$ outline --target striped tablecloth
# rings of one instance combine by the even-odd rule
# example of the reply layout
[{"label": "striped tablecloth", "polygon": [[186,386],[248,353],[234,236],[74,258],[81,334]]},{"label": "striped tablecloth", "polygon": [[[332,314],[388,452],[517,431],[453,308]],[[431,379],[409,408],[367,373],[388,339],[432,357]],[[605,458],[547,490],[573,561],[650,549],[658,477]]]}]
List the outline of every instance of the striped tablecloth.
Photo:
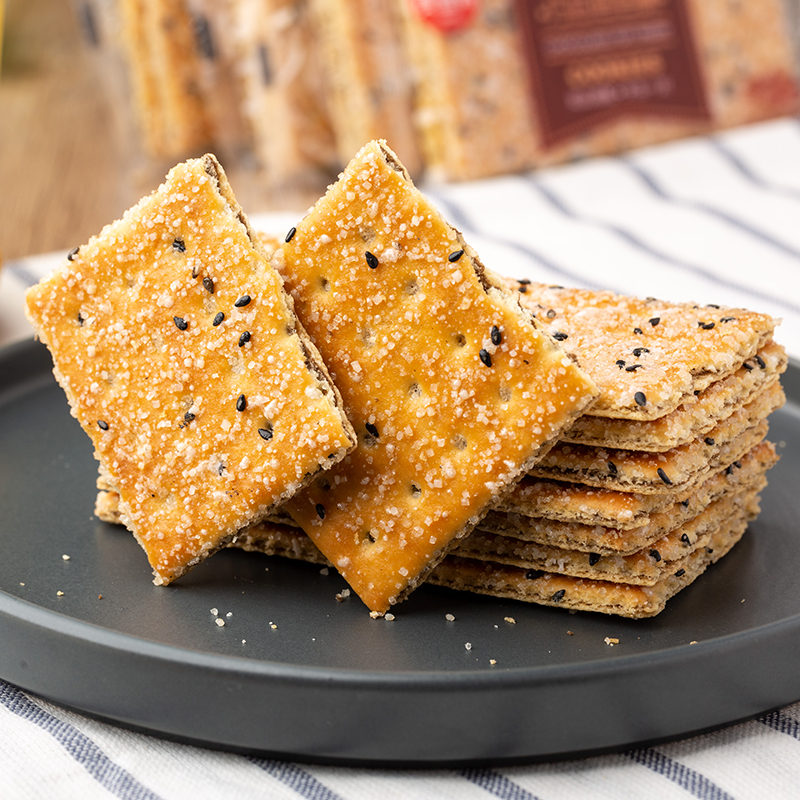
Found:
[{"label": "striped tablecloth", "polygon": [[[800,122],[791,119],[740,129],[714,137],[684,141],[640,151],[621,158],[601,159],[546,171],[466,184],[424,187],[448,219],[461,229],[488,267],[508,276],[684,301],[749,307],[782,318],[779,337],[795,360],[800,355]],[[800,703],[768,713],[756,720],[678,742],[592,758],[528,766],[458,770],[377,770],[295,764],[213,751],[162,740],[83,717],[0,682],[0,797],[5,798],[199,798],[306,798],[313,800],[399,798],[597,798],[800,798]],[[7,262],[0,272],[0,346],[32,335],[21,308],[24,290],[55,266],[65,254],[50,254]],[[298,217],[294,213],[253,218],[265,230],[283,234]]]}]

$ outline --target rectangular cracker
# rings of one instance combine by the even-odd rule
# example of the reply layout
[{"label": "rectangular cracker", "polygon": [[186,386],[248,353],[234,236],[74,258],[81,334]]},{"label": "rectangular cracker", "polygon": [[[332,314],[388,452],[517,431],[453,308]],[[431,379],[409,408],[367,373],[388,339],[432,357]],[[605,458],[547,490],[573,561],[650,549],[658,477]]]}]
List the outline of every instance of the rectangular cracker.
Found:
[{"label": "rectangular cracker", "polygon": [[[753,471],[765,471],[777,461],[774,449],[770,442],[761,442],[740,460],[744,468],[731,467],[731,462],[718,469],[709,472],[709,476],[694,487],[679,493],[642,494],[544,479],[526,478],[498,504],[498,509],[507,513],[530,517],[540,516],[553,521],[582,524],[588,527],[614,527],[624,534],[648,524],[649,519],[676,503],[691,502],[696,492],[702,505],[708,503],[714,495],[709,490],[724,472],[726,480],[735,480],[751,475]],[[752,456],[759,462],[751,468],[746,465]]]},{"label": "rectangular cracker", "polygon": [[[633,420],[657,419],[694,400],[696,393],[739,370],[742,364],[754,358],[772,336],[777,321],[769,316],[741,309],[683,304],[624,296],[608,291],[596,291],[509,281],[509,285],[519,293],[521,301],[590,375],[601,391],[601,396],[588,413],[593,416]],[[750,366],[761,367],[754,360]]]},{"label": "rectangular cracker", "polygon": [[663,453],[641,452],[588,447],[583,445],[558,443],[531,471],[531,475],[579,482],[584,484],[644,493],[679,492],[697,484],[712,468],[736,461],[767,434],[767,416],[785,402],[785,396],[779,383],[774,383],[762,394],[718,424],[707,435]]},{"label": "rectangular cracker", "polygon": [[243,214],[216,159],[209,155],[176,166],[162,186],[74,252],[60,269],[27,292],[28,317],[53,355],[56,375],[113,485],[119,490],[122,518],[145,550],[158,583],[169,583],[304,486],[314,474],[340,460],[356,441],[341,408],[341,400],[317,352],[294,314],[292,303]]},{"label": "rectangular cracker", "polygon": [[[580,521],[580,507],[570,515],[566,514],[563,504],[558,511],[559,520],[546,516],[548,509],[545,503],[540,506],[534,503],[524,505],[524,513],[520,513],[520,504],[515,505],[515,511],[492,510],[480,523],[481,530],[546,546],[578,550],[599,555],[626,556],[645,548],[694,517],[710,504],[720,499],[748,489],[762,481],[766,471],[779,461],[771,442],[763,441],[736,462],[712,474],[687,496],[663,495],[670,502],[657,510],[637,516],[637,526],[615,525],[613,520],[614,506],[603,509],[602,524],[589,524]],[[600,506],[604,495],[618,494],[599,490],[594,502]]]},{"label": "rectangular cracker", "polygon": [[295,300],[299,316],[319,348],[344,398],[346,411],[359,437],[358,449],[338,468],[285,506],[342,574],[371,610],[384,611],[413,588],[456,540],[473,528],[490,505],[517,482],[570,422],[595,399],[595,386],[531,320],[498,279],[487,272],[472,250],[413,184],[405,169],[384,142],[374,141],[361,149],[338,181],[297,226],[273,259]]},{"label": "rectangular cracker", "polygon": [[562,441],[601,447],[657,452],[669,450],[709,433],[714,426],[728,417],[741,406],[750,402],[780,379],[789,361],[784,348],[770,340],[752,359],[742,365],[735,373],[715,382],[686,401],[674,411],[654,420],[632,420],[604,418],[585,414],[562,437]]}]

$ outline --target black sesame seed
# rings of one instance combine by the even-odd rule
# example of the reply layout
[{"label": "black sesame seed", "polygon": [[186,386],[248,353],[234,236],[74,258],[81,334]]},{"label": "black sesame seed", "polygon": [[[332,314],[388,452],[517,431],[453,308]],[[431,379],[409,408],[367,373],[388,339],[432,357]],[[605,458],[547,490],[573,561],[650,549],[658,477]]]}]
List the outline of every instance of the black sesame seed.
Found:
[{"label": "black sesame seed", "polygon": [[324,519],[326,515],[326,511],[324,507],[321,503],[317,503],[315,507],[316,512],[320,520]]},{"label": "black sesame seed", "polygon": [[648,348],[644,347],[636,347],[632,352],[635,357],[639,357],[642,353],[649,353],[650,351]]},{"label": "black sesame seed", "polygon": [[649,554],[656,562],[660,562],[661,560],[661,555],[659,551],[655,549],[650,549]]},{"label": "black sesame seed", "polygon": [[665,485],[672,485],[672,482],[663,469],[664,468],[658,468],[657,473],[659,477]]},{"label": "black sesame seed", "polygon": [[691,543],[690,539],[687,533],[683,533],[680,538],[681,542],[682,542],[687,545],[690,545]]},{"label": "black sesame seed", "polygon": [[214,281],[209,277],[204,277],[202,282],[203,286],[208,292],[213,294],[215,288]]},{"label": "black sesame seed", "polygon": [[548,319],[552,319],[556,317],[557,316],[557,312],[553,309],[549,309],[546,313],[547,320]]},{"label": "black sesame seed", "polygon": [[172,244],[173,249],[178,252],[182,253],[186,251],[186,247],[185,243],[182,238],[176,237]]},{"label": "black sesame seed", "polygon": [[712,447],[715,443],[715,439],[711,437],[706,437],[704,440],[707,445]]},{"label": "black sesame seed", "polygon": [[481,361],[485,366],[490,367],[492,366],[492,359],[490,354],[486,350],[482,348],[479,352],[479,356]]},{"label": "black sesame seed", "polygon": [[747,371],[751,371],[755,368],[753,366],[747,363],[743,363],[742,367],[743,366]]},{"label": "black sesame seed", "polygon": [[236,405],[236,411],[243,412],[247,407],[247,402],[246,397],[243,393],[237,398]]},{"label": "black sesame seed", "polygon": [[79,251],[80,247],[78,246],[73,248],[72,248],[67,255],[67,257],[69,261],[73,261],[75,256],[76,256]]},{"label": "black sesame seed", "polygon": [[655,317],[648,320],[651,325],[651,326],[655,327],[656,326],[660,323],[660,317]]},{"label": "black sesame seed", "polygon": [[756,354],[753,358],[761,369],[765,369],[766,368],[766,364],[762,357],[758,354]]},{"label": "black sesame seed", "polygon": [[456,262],[462,257],[464,253],[464,249],[460,249],[449,254],[448,259],[449,262],[452,263]]},{"label": "black sesame seed", "polygon": [[194,420],[196,415],[188,411],[184,414],[184,419],[186,423],[188,423]]},{"label": "black sesame seed", "polygon": [[720,318],[720,322],[725,323],[736,320],[736,317],[731,316],[728,316]]},{"label": "black sesame seed", "polygon": [[599,561],[601,557],[600,554],[594,553],[590,553],[589,556],[589,565],[592,566],[596,565]]},{"label": "black sesame seed", "polygon": [[634,398],[636,404],[643,407],[647,404],[646,395],[640,391],[635,393]]},{"label": "black sesame seed", "polygon": [[610,474],[615,476],[618,474],[618,470],[616,465],[613,461],[608,461],[607,463],[607,467]]},{"label": "black sesame seed", "polygon": [[244,307],[248,305],[251,301],[251,297],[246,294],[240,297],[235,301],[234,306],[238,308]]},{"label": "black sesame seed", "polygon": [[288,243],[293,239],[296,233],[296,227],[291,227],[287,234],[285,238],[285,242]]},{"label": "black sesame seed", "polygon": [[710,308],[719,309],[720,307],[719,305],[715,304],[709,304],[711,303],[705,305]]},{"label": "black sesame seed", "polygon": [[741,468],[742,464],[740,463],[742,462],[737,460],[732,464],[737,468]]},{"label": "black sesame seed", "polygon": [[684,499],[686,500],[681,501],[681,505],[685,508],[688,508],[689,506],[689,499]]},{"label": "black sesame seed", "polygon": [[620,359],[615,362],[617,366],[621,369],[625,366],[626,362],[625,360]]},{"label": "black sesame seed", "polygon": [[376,269],[379,264],[377,257],[372,253],[366,250],[365,254],[365,258],[368,265],[371,269]]},{"label": "black sesame seed", "polygon": [[173,319],[176,326],[179,330],[183,331],[187,330],[188,326],[188,322],[182,317],[174,316]]},{"label": "black sesame seed", "polygon": [[527,285],[523,284],[518,287],[518,292],[521,293],[527,293]]},{"label": "black sesame seed", "polygon": [[224,312],[218,312],[215,316],[211,324],[215,327],[221,324],[225,317]]},{"label": "black sesame seed", "polygon": [[535,569],[531,569],[526,571],[525,578],[529,580],[534,580],[540,578],[544,574],[542,570]]},{"label": "black sesame seed", "polygon": [[107,422],[103,420],[98,420],[97,422],[98,426],[101,430],[106,431],[110,428]]},{"label": "black sesame seed", "polygon": [[374,424],[368,422],[364,424],[368,433],[375,438],[379,438],[379,432],[377,428]]},{"label": "black sesame seed", "polygon": [[675,576],[678,577],[683,577],[681,576],[685,575],[685,569],[682,568],[675,572]]},{"label": "black sesame seed", "polygon": [[244,331],[240,336],[238,342],[238,347],[243,347],[251,338],[251,333],[248,331]]},{"label": "black sesame seed", "polygon": [[714,328],[715,327],[715,323],[713,321],[708,323],[704,322],[698,322],[698,326],[703,329],[705,330],[709,330]]},{"label": "black sesame seed", "polygon": [[563,341],[567,339],[568,338],[568,334],[561,332],[556,332],[552,334],[554,339],[558,341]]},{"label": "black sesame seed", "polygon": [[491,343],[496,346],[500,345],[502,341],[502,335],[499,328],[496,326],[492,326],[490,333]]},{"label": "black sesame seed", "polygon": [[728,475],[732,475],[734,470],[734,468],[732,464],[726,468],[726,474]]},{"label": "black sesame seed", "polygon": [[634,364],[636,365],[631,365],[626,367],[625,370],[627,372],[634,372],[638,369],[644,368],[643,367],[643,366],[639,364]]},{"label": "black sesame seed", "polygon": [[707,554],[713,554],[714,550],[710,547],[706,547],[705,549]]},{"label": "black sesame seed", "polygon": [[421,490],[416,484],[412,484],[411,487],[411,492],[413,497],[419,497],[421,494]]},{"label": "black sesame seed", "polygon": [[222,475],[226,468],[226,466],[223,462],[218,465],[218,475]]},{"label": "black sesame seed", "polygon": [[641,335],[643,332],[641,328],[637,327],[633,329],[633,333],[636,334]]},{"label": "black sesame seed", "polygon": [[83,316],[83,312],[78,312],[77,318],[79,326],[83,326],[87,318]]},{"label": "black sesame seed", "polygon": [[264,440],[269,441],[273,436],[273,431],[271,427],[269,428],[258,428],[258,432]]},{"label": "black sesame seed", "polygon": [[551,602],[560,602],[564,598],[565,594],[565,590],[561,589],[554,593],[551,597]]}]

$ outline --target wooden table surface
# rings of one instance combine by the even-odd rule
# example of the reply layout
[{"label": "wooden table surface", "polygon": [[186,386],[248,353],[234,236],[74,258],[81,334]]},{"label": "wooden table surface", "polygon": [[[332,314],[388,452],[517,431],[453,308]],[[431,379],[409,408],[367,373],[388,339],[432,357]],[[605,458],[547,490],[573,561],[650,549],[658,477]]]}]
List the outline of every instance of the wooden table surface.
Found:
[{"label": "wooden table surface", "polygon": [[[146,171],[131,164],[130,142],[118,135],[117,114],[83,40],[73,3],[63,0],[6,0],[6,25],[0,77],[0,257],[5,260],[40,253],[69,249],[83,242],[158,185],[170,165],[149,165]],[[275,209],[303,210],[316,198],[305,192],[265,196],[257,174],[225,165],[238,200],[248,213]]]}]

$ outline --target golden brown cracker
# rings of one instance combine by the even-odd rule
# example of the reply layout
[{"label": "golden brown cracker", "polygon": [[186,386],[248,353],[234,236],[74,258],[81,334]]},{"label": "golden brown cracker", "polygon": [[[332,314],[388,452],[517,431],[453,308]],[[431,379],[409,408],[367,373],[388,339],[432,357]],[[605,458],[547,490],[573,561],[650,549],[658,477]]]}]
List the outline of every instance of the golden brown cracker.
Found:
[{"label": "golden brown cracker", "polygon": [[74,252],[59,270],[27,293],[28,315],[53,355],[56,374],[82,427],[90,436],[110,482],[119,491],[122,519],[145,549],[159,583],[170,582],[307,483],[311,475],[340,459],[352,447],[354,436],[320,358],[294,315],[292,303],[234,198],[221,167],[211,155],[176,166],[159,189]]},{"label": "golden brown cracker", "polygon": [[[520,293],[520,301],[581,365],[594,380],[602,394],[589,413],[594,416],[636,420],[657,419],[694,400],[695,393],[739,370],[743,363],[751,360],[771,337],[776,321],[769,316],[741,309],[671,303],[650,298],[642,299],[612,293],[509,281],[509,285]],[[761,369],[754,359],[750,365]]]},{"label": "golden brown cracker", "polygon": [[372,610],[384,611],[411,589],[452,544],[476,524],[489,505],[517,482],[570,422],[594,400],[595,387],[547,335],[542,334],[497,279],[487,273],[474,252],[414,186],[402,165],[383,142],[371,142],[358,153],[341,177],[292,232],[274,258],[297,305],[298,314],[323,355],[343,395],[346,411],[359,435],[359,448],[337,469],[286,507]]}]

